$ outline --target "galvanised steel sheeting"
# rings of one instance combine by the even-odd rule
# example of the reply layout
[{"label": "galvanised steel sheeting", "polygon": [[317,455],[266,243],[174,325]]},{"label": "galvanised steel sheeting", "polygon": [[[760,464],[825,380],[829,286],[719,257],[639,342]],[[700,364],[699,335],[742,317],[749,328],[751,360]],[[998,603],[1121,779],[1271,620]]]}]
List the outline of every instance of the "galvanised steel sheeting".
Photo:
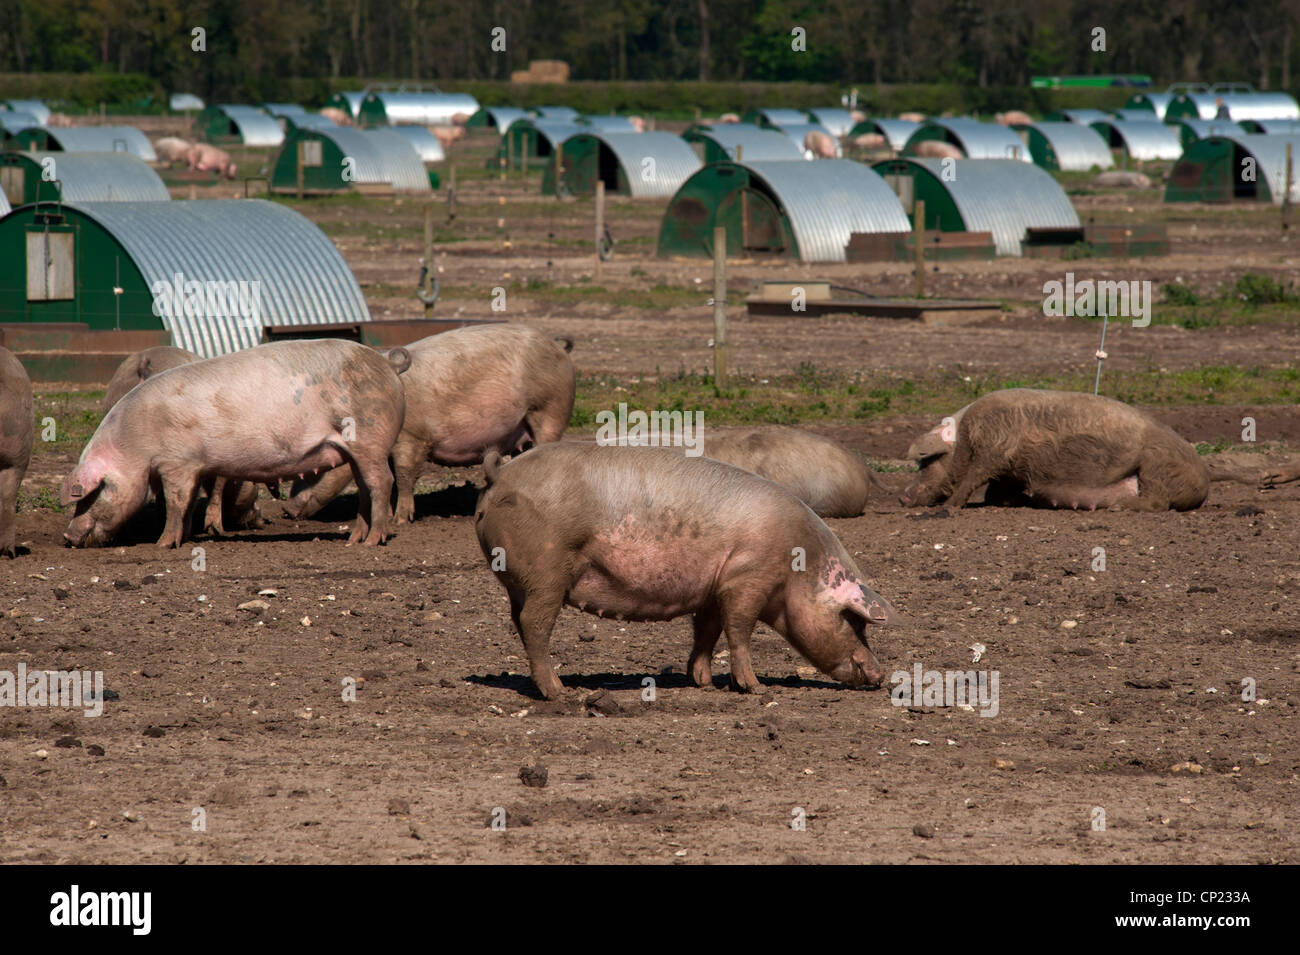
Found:
[{"label": "galvanised steel sheeting", "polygon": [[1050,174],[1035,165],[1004,159],[957,159],[951,177],[945,179],[941,159],[909,157],[909,161],[922,165],[942,183],[955,203],[969,232],[991,232],[999,255],[1021,255],[1021,244],[1027,228],[1081,228],[1077,213],[1063,189]]},{"label": "galvanised steel sheeting", "polygon": [[0,219],[11,211],[11,207],[4,192],[0,189]]},{"label": "galvanised steel sheeting", "polygon": [[382,105],[389,124],[440,125],[451,123],[453,116],[459,113],[472,116],[480,107],[476,99],[470,94],[421,92],[393,92],[377,91],[367,95],[367,99],[378,99]]},{"label": "galvanised steel sheeting", "polygon": [[296,119],[299,115],[305,115],[307,111],[300,105],[288,103],[269,103],[262,103],[262,109],[268,114],[274,117],[290,116]]},{"label": "galvanised steel sheeting", "polygon": [[1197,139],[1217,135],[1221,136],[1244,135],[1248,132],[1238,123],[1231,120],[1219,119],[1199,119],[1182,118],[1171,121],[1167,124],[1176,128],[1182,126],[1191,130]]},{"label": "galvanised steel sheeting", "polygon": [[47,158],[52,161],[51,170],[62,186],[62,198],[65,203],[170,201],[170,195],[162,180],[151,166],[131,154],[119,152],[64,152],[27,152],[19,154],[30,159],[36,164],[36,170],[29,169],[29,174],[40,175],[40,168]]},{"label": "galvanised steel sheeting", "polygon": [[538,106],[532,112],[542,120],[559,123],[574,124],[579,117],[579,113],[576,109],[566,106]]},{"label": "galvanised steel sheeting", "polygon": [[1170,125],[1152,120],[1144,122],[1127,122],[1115,120],[1108,120],[1090,124],[1109,145],[1112,131],[1116,132],[1122,141],[1125,149],[1130,158],[1141,161],[1179,159],[1183,151],[1179,135]]},{"label": "galvanised steel sheeting", "polygon": [[945,130],[957,140],[967,158],[984,159],[1014,159],[1029,164],[1033,164],[1028,148],[1015,132],[1008,127],[967,118],[930,119],[921,127],[936,126]]},{"label": "galvanised steel sheeting", "polygon": [[111,152],[124,150],[147,162],[157,162],[157,156],[152,145],[142,132],[134,127],[116,126],[99,126],[95,127],[52,128],[47,130],[49,143],[66,152]]},{"label": "galvanised steel sheeting", "polygon": [[2,111],[0,115],[0,126],[10,133],[16,133],[24,129],[42,125],[33,114],[23,111]]},{"label": "galvanised steel sheeting", "polygon": [[1042,134],[1053,149],[1061,171],[1087,171],[1096,166],[1102,169],[1112,168],[1114,164],[1113,156],[1102,137],[1089,126],[1070,122],[1040,122],[1030,125]]},{"label": "galvanised steel sheeting", "polygon": [[885,136],[890,147],[897,152],[902,150],[910,136],[918,129],[921,124],[910,120],[892,119],[877,119],[868,121],[875,124],[880,133]]},{"label": "galvanised steel sheeting", "polygon": [[1238,144],[1255,158],[1258,174],[1266,181],[1274,205],[1281,206],[1286,190],[1286,151],[1289,143],[1292,151],[1292,178],[1291,203],[1300,202],[1300,136],[1247,134],[1220,136]]},{"label": "galvanised steel sheeting", "polygon": [[838,139],[834,136],[824,127],[818,124],[804,122],[782,125],[776,128],[782,133],[792,140],[797,146],[805,158],[815,158],[805,146],[806,137],[811,132],[818,132],[828,136],[834,145],[837,159],[842,155],[842,149]]},{"label": "galvanised steel sheeting", "polygon": [[843,262],[850,234],[856,232],[910,232],[912,227],[897,196],[880,175],[864,164],[844,159],[826,159],[814,163],[786,161],[743,163],[744,168],[765,183],[791,225],[802,262]]},{"label": "galvanised steel sheeting", "polygon": [[202,111],[205,107],[203,100],[193,93],[174,93],[170,95],[169,107],[173,112],[194,111]]},{"label": "galvanised steel sheeting", "polygon": [[525,109],[509,107],[484,107],[485,111],[491,116],[495,128],[501,133],[505,133],[513,123],[519,120],[531,118],[531,114]]},{"label": "galvanised steel sheeting", "polygon": [[272,147],[282,144],[284,137],[283,130],[275,119],[253,106],[234,104],[222,104],[217,107],[237,128],[243,144],[251,146],[263,146]]},{"label": "galvanised steel sheeting", "polygon": [[1149,121],[1155,116],[1151,111],[1142,109],[1122,108],[1112,111],[1111,115],[1122,121]]},{"label": "galvanised steel sheeting", "polygon": [[664,132],[606,132],[598,130],[583,131],[599,140],[613,152],[625,174],[631,196],[635,198],[671,197],[689,177],[701,167],[702,162],[687,142],[675,134]]},{"label": "galvanised steel sheeting", "polygon": [[578,124],[605,132],[636,132],[636,129],[628,118],[623,116],[583,115],[577,120]]},{"label": "galvanised steel sheeting", "polygon": [[1203,119],[1217,118],[1221,104],[1232,120],[1259,119],[1300,119],[1300,107],[1293,98],[1284,93],[1266,92],[1210,92],[1191,92],[1180,94],[1175,101],[1178,108],[1187,109],[1189,104],[1195,107],[1198,116]]},{"label": "galvanised steel sheeting", "polygon": [[357,91],[345,91],[332,94],[344,102],[348,108],[348,112],[350,116],[354,121],[359,117],[360,113],[361,105],[365,98],[365,93]]},{"label": "galvanised steel sheeting", "polygon": [[807,111],[808,117],[814,122],[826,128],[834,137],[839,138],[846,136],[856,123],[850,110],[839,108],[814,108]]},{"label": "galvanised steel sheeting", "polygon": [[1174,94],[1166,92],[1152,92],[1154,93],[1136,94],[1127,103],[1129,108],[1140,108],[1144,104],[1152,108],[1148,111],[1162,122],[1169,106],[1174,98]]},{"label": "galvanised steel sheeting", "polygon": [[777,126],[807,124],[809,120],[807,115],[803,110],[784,108],[761,108],[754,111],[762,117],[767,123]]},{"label": "galvanised steel sheeting", "polygon": [[[338,128],[338,124],[327,117],[317,113],[304,113],[300,115],[295,114],[284,117],[287,122],[300,129],[320,129],[325,130]],[[410,127],[416,130],[420,127]]]},{"label": "galvanised steel sheeting", "polygon": [[547,139],[551,146],[552,150],[557,149],[564,141],[572,136],[592,131],[593,130],[571,123],[557,120],[539,119],[531,122],[538,135]]},{"label": "galvanised steel sheeting", "polygon": [[358,283],[333,243],[309,220],[285,206],[263,200],[206,200],[136,203],[81,203],[74,207],[98,222],[123,246],[151,289],[160,282],[172,289],[178,272],[184,282],[260,281],[260,320],[253,325],[238,315],[189,316],[184,314],[159,316],[178,346],[208,358],[260,344],[262,326],[363,322],[372,320]]},{"label": "galvanised steel sheeting", "polygon": [[391,132],[401,136],[413,146],[423,163],[443,162],[446,158],[445,152],[441,143],[427,128],[418,126],[396,126],[391,128]]},{"label": "galvanised steel sheeting", "polygon": [[371,141],[381,162],[385,179],[396,191],[431,192],[431,185],[418,148],[411,140],[391,129],[379,128],[362,131],[363,135]]},{"label": "galvanised steel sheeting", "polygon": [[47,125],[51,115],[51,109],[40,100],[24,99],[11,99],[6,101],[10,110],[27,113],[35,117],[39,125]]},{"label": "galvanised steel sheeting", "polygon": [[1111,114],[1099,109],[1082,108],[1078,109],[1063,109],[1056,111],[1070,122],[1080,124],[1090,124],[1094,122],[1112,119]]},{"label": "galvanised steel sheeting", "polygon": [[804,156],[801,144],[797,144],[788,136],[778,131],[741,123],[726,123],[697,128],[696,133],[712,140],[722,148],[730,159],[736,160],[736,149],[740,146],[742,162],[757,161],[803,160]]},{"label": "galvanised steel sheeting", "polygon": [[1300,120],[1274,119],[1247,119],[1240,124],[1244,133],[1249,134],[1284,135],[1300,135]]}]

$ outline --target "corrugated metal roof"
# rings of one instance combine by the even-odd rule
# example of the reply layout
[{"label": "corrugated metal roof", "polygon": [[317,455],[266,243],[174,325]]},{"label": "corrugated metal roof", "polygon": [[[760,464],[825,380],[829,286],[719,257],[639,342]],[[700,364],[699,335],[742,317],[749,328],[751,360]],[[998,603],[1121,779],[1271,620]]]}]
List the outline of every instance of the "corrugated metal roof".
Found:
[{"label": "corrugated metal roof", "polygon": [[741,147],[741,157],[744,162],[757,161],[804,160],[803,149],[788,136],[775,130],[759,128],[750,124],[728,123],[695,127],[694,134],[710,139],[723,149],[730,159],[735,160],[737,146]]},{"label": "corrugated metal roof", "polygon": [[529,114],[525,109],[509,107],[485,107],[484,109],[492,118],[494,127],[504,134],[515,121],[531,118]]},{"label": "corrugated metal roof", "polygon": [[1114,166],[1114,159],[1104,140],[1091,127],[1071,122],[1038,122],[1030,125],[1043,135],[1055,152],[1061,171],[1088,171],[1095,166],[1105,170]]},{"label": "corrugated metal roof", "polygon": [[11,133],[16,133],[28,128],[43,126],[33,114],[23,111],[5,111],[0,113],[0,127]]},{"label": "corrugated metal roof", "polygon": [[1111,119],[1090,124],[1110,145],[1112,129],[1118,133],[1130,158],[1141,161],[1177,159],[1183,154],[1179,134],[1170,126],[1157,121],[1127,122]]},{"label": "corrugated metal roof", "polygon": [[217,107],[236,127],[243,144],[251,146],[278,146],[283,142],[284,134],[278,122],[255,107],[241,104],[222,104]]},{"label": "corrugated metal roof", "polygon": [[203,100],[196,95],[191,93],[174,93],[170,95],[169,104],[169,108],[175,112],[201,110],[205,108]]},{"label": "corrugated metal roof", "polygon": [[1300,120],[1272,119],[1249,119],[1240,123],[1243,133],[1248,134],[1285,135],[1300,135]]},{"label": "corrugated metal roof", "polygon": [[591,132],[590,128],[586,128],[572,123],[568,123],[556,120],[539,119],[530,121],[532,126],[539,135],[547,139],[553,149],[557,147],[572,136],[587,132]]},{"label": "corrugated metal roof", "polygon": [[901,151],[909,138],[917,130],[921,124],[909,120],[893,119],[885,119],[867,120],[874,124],[876,131],[885,136],[890,147],[896,151]]},{"label": "corrugated metal roof", "polygon": [[388,129],[366,130],[351,127],[335,127],[331,129],[311,130],[310,133],[332,140],[346,157],[354,161],[354,182],[364,184],[387,184],[398,190],[424,192],[431,191],[430,183],[415,147],[400,134]]},{"label": "corrugated metal roof", "polygon": [[47,129],[49,143],[60,151],[73,152],[103,152],[126,151],[147,162],[157,162],[157,156],[151,144],[141,131],[133,127],[117,126],[97,126],[93,127],[56,128]]},{"label": "corrugated metal roof", "polygon": [[850,110],[839,108],[814,108],[807,111],[808,117],[814,122],[826,128],[835,138],[841,138],[847,135],[856,123]]},{"label": "corrugated metal roof", "polygon": [[621,116],[585,115],[578,118],[578,124],[607,132],[636,132],[635,128],[628,118]]},{"label": "corrugated metal roof", "polygon": [[1174,98],[1174,94],[1163,92],[1154,92],[1152,93],[1138,94],[1130,98],[1130,104],[1146,103],[1152,107],[1151,111],[1160,121],[1164,120],[1169,105]]},{"label": "corrugated metal roof", "polygon": [[17,112],[24,112],[34,116],[40,125],[48,124],[51,114],[51,109],[41,101],[33,99],[11,99],[6,101],[10,110]]},{"label": "corrugated metal roof", "polygon": [[1295,168],[1300,166],[1300,136],[1253,134],[1238,135],[1224,135],[1213,137],[1232,141],[1255,157],[1258,173],[1267,183],[1274,205],[1281,206],[1286,189],[1286,145],[1291,145],[1293,170],[1292,177],[1291,202],[1300,202],[1300,169]]},{"label": "corrugated metal roof", "polygon": [[439,125],[451,123],[454,115],[461,113],[471,117],[480,108],[477,100],[469,94],[457,93],[413,92],[394,92],[378,91],[367,94],[366,101],[378,100],[383,106],[389,124]]},{"label": "corrugated metal roof", "polygon": [[1122,108],[1112,111],[1112,116],[1122,121],[1149,121],[1155,116],[1150,110],[1126,108]]},{"label": "corrugated metal roof", "polygon": [[285,116],[287,122],[300,129],[329,129],[338,128],[338,124],[328,117],[315,113],[305,113]]},{"label": "corrugated metal roof", "polygon": [[262,104],[262,110],[274,117],[290,116],[295,118],[301,115],[305,115],[307,112],[301,105],[289,103],[268,102]]},{"label": "corrugated metal roof", "polygon": [[918,141],[916,137],[927,127],[938,127],[946,131],[961,147],[967,158],[990,159],[1017,159],[1028,164],[1033,164],[1028,149],[1016,133],[1008,127],[967,118],[929,119],[914,135],[909,144]]},{"label": "corrugated metal roof", "polygon": [[1248,119],[1300,119],[1300,107],[1292,97],[1284,93],[1270,92],[1210,92],[1189,92],[1181,94],[1173,101],[1181,107],[1191,104],[1195,106],[1198,116],[1202,119],[1212,119],[1217,118],[1221,103],[1231,119],[1237,121]]},{"label": "corrugated metal roof", "polygon": [[90,202],[116,202],[169,201],[168,189],[153,168],[132,154],[119,152],[65,152],[25,152],[17,154],[34,163],[37,168],[28,172],[39,176],[46,159],[52,160],[51,172],[61,182],[63,202],[71,204]]},{"label": "corrugated metal roof", "polygon": [[359,284],[334,245],[312,222],[285,206],[262,200],[208,200],[137,203],[80,203],[73,207],[98,222],[121,243],[152,289],[159,281],[170,288],[179,272],[183,282],[260,281],[260,321],[253,327],[238,315],[201,317],[163,314],[160,318],[178,346],[207,358],[259,344],[262,325],[298,325],[371,321]]},{"label": "corrugated metal roof", "polygon": [[956,159],[951,179],[943,178],[944,159],[910,158],[906,161],[922,166],[938,179],[955,203],[968,231],[991,231],[998,254],[1016,256],[1021,255],[1021,243],[1027,228],[1080,228],[1078,215],[1062,188],[1050,174],[1035,165],[1004,159]]},{"label": "corrugated metal roof", "polygon": [[849,160],[827,159],[813,163],[788,161],[743,163],[743,167],[763,182],[774,197],[791,224],[802,262],[843,262],[850,234],[856,232],[909,232],[911,226],[898,198],[880,175],[864,164]]},{"label": "corrugated metal roof", "polygon": [[3,191],[0,191],[0,219],[11,211],[11,207]]},{"label": "corrugated metal roof", "polygon": [[675,134],[664,132],[608,132],[587,129],[581,133],[600,141],[613,153],[623,170],[632,198],[670,197],[703,164],[688,143]]},{"label": "corrugated metal roof", "polygon": [[1198,119],[1182,118],[1166,124],[1175,127],[1185,127],[1193,132],[1197,139],[1213,136],[1245,135],[1247,131],[1238,123],[1230,120],[1218,119]]},{"label": "corrugated metal roof", "polygon": [[811,152],[805,148],[806,137],[811,132],[819,132],[829,137],[835,148],[836,157],[842,156],[842,148],[838,139],[831,134],[825,127],[814,123],[803,122],[784,125],[777,127],[778,131],[792,140],[800,150],[805,158],[813,158]]},{"label": "corrugated metal roof", "polygon": [[759,108],[754,111],[762,117],[766,122],[776,126],[807,124],[809,120],[807,115],[802,110],[785,108]]},{"label": "corrugated metal roof", "polygon": [[574,124],[580,113],[574,108],[566,106],[538,106],[532,112],[538,117],[544,120]]},{"label": "corrugated metal roof", "polygon": [[422,162],[426,163],[443,162],[446,158],[445,152],[439,140],[423,126],[391,126],[391,132],[404,138],[414,147]]},{"label": "corrugated metal roof", "polygon": [[1112,115],[1102,110],[1087,108],[1072,109],[1060,109],[1056,112],[1070,122],[1078,124],[1089,124],[1093,122],[1111,119]]},{"label": "corrugated metal roof", "polygon": [[332,94],[344,102],[348,108],[349,115],[355,120],[359,114],[360,108],[365,96],[364,92],[356,91],[343,91]]}]

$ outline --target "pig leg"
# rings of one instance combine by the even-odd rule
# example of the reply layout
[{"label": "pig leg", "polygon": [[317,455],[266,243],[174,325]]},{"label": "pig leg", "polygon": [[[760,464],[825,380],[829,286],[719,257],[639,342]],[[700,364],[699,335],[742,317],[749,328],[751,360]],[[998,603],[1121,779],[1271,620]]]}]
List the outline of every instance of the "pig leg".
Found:
[{"label": "pig leg", "polygon": [[1282,466],[1274,470],[1263,472],[1260,478],[1260,486],[1268,487],[1300,480],[1300,463],[1286,466]]},{"label": "pig leg", "polygon": [[549,639],[563,602],[563,593],[541,593],[523,594],[511,588],[509,594],[513,621],[523,643],[534,682],[544,697],[549,700],[559,699],[563,692],[563,685],[554,670],[549,659]]},{"label": "pig leg", "polygon": [[284,505],[286,515],[293,519],[306,518],[315,514],[344,491],[354,478],[349,466],[341,466],[325,473],[312,482],[296,481],[292,485],[290,498]]},{"label": "pig leg", "polygon": [[568,424],[569,416],[562,407],[551,405],[529,412],[525,417],[525,424],[532,436],[533,445],[540,445],[560,440]]},{"label": "pig leg", "polygon": [[688,663],[688,672],[694,686],[707,688],[712,686],[711,658],[722,631],[722,624],[716,608],[709,608],[694,615],[692,621],[694,642]]},{"label": "pig leg", "polygon": [[357,520],[348,543],[361,543],[366,546],[374,546],[384,542],[389,533],[390,509],[390,497],[393,485],[393,477],[386,456],[378,461],[351,459],[352,472],[359,491],[359,506]]},{"label": "pig leg", "polygon": [[16,507],[19,488],[25,474],[25,468],[12,467],[0,472],[0,553],[12,557],[16,557],[15,538]]},{"label": "pig leg", "polygon": [[414,487],[422,471],[422,466],[427,456],[428,449],[421,446],[403,431],[392,449],[393,468],[397,490],[396,517],[397,524],[410,523],[415,519]]},{"label": "pig leg", "polygon": [[730,688],[739,692],[749,693],[760,689],[760,684],[752,666],[750,651],[750,638],[760,610],[761,606],[749,606],[749,601],[723,606],[722,623],[725,631],[730,657]]},{"label": "pig leg", "polygon": [[177,465],[161,473],[167,518],[163,533],[156,544],[160,547],[178,547],[183,543],[201,480],[199,468],[193,466]]},{"label": "pig leg", "polygon": [[953,461],[949,475],[953,490],[946,503],[953,508],[960,508],[965,506],[972,494],[982,486],[997,477],[997,469],[982,463],[970,448],[969,443],[959,441],[953,453]]},{"label": "pig leg", "polygon": [[226,479],[222,477],[216,477],[213,481],[208,498],[208,503],[205,516],[205,532],[218,536],[223,536],[225,532],[222,519],[222,502],[226,485]]}]

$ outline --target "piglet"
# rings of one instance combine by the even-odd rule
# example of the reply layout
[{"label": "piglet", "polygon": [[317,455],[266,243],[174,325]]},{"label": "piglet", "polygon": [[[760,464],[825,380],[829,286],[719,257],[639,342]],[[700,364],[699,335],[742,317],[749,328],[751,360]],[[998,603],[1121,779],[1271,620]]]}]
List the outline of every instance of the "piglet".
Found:
[{"label": "piglet", "polygon": [[774,629],[823,672],[848,685],[879,686],[885,673],[868,645],[867,627],[900,622],[890,603],[870,589],[843,545],[810,509],[782,487],[734,467],[701,457],[686,457],[670,449],[559,443],[538,447],[502,465],[500,455],[490,452],[484,463],[487,485],[476,510],[476,529],[481,548],[506,590],[537,688],[551,700],[564,690],[549,660],[549,638],[561,606],[567,604],[591,613],[631,620],[665,620],[692,614],[694,641],[687,668],[695,686],[711,686],[711,656],[718,637],[725,631],[730,652],[732,689],[750,693],[760,687],[750,659],[750,633],[760,620]]}]

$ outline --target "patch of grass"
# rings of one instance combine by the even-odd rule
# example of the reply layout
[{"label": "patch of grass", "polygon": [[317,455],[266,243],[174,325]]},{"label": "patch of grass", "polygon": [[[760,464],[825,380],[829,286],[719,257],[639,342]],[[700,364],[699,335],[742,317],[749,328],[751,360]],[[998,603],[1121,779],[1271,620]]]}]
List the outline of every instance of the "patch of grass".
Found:
[{"label": "patch of grass", "polygon": [[1267,275],[1249,272],[1242,275],[1237,281],[1233,289],[1235,296],[1249,307],[1274,304],[1282,304],[1293,305],[1300,304],[1300,296],[1286,286]]},{"label": "patch of grass", "polygon": [[67,510],[60,502],[58,492],[52,488],[43,487],[33,493],[25,489],[19,489],[17,504],[18,511],[42,510],[51,510],[62,514]]},{"label": "patch of grass", "polygon": [[1166,283],[1161,287],[1164,303],[1175,306],[1194,306],[1200,304],[1200,295],[1194,287],[1180,283]]}]

